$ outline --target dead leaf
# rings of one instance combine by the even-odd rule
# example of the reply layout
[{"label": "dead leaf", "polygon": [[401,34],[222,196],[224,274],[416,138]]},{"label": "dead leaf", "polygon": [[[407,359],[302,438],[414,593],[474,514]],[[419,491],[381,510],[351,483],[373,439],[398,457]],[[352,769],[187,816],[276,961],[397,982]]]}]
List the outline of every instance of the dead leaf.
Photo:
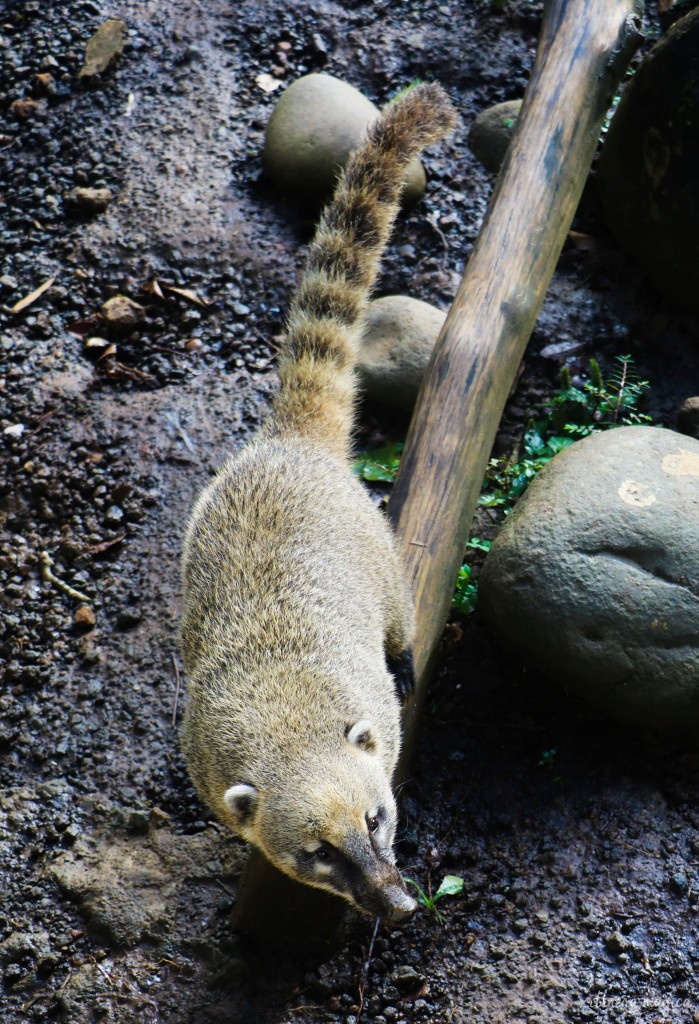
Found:
[{"label": "dead leaf", "polygon": [[78,338],[82,339],[89,335],[97,329],[99,321],[96,317],[82,319],[67,325],[65,329],[68,333]]},{"label": "dead leaf", "polygon": [[79,78],[91,77],[100,74],[109,69],[122,53],[125,41],[126,25],[121,19],[107,19],[98,29],[87,43],[84,66],[79,73]]},{"label": "dead leaf", "polygon": [[266,93],[270,93],[279,88],[282,84],[281,80],[278,79],[267,73],[260,73],[255,80],[256,84]]},{"label": "dead leaf", "polygon": [[21,312],[33,303],[54,284],[56,278],[52,277],[45,282],[32,292],[16,303],[10,310],[13,315]]},{"label": "dead leaf", "polygon": [[567,237],[573,247],[581,251],[594,252],[597,250],[597,240],[594,236],[581,232],[570,230]]},{"label": "dead leaf", "polygon": [[164,299],[165,297],[159,283],[156,278],[151,281],[146,284],[144,290],[148,293],[154,294],[157,298]]},{"label": "dead leaf", "polygon": [[201,306],[205,307],[211,304],[211,300],[202,299],[197,293],[190,289],[186,289],[168,285],[163,286],[169,291],[177,294]]},{"label": "dead leaf", "polygon": [[101,554],[107,551],[112,547],[121,543],[127,535],[124,533],[111,540],[100,542],[87,547],[87,551],[91,554],[96,555]]}]

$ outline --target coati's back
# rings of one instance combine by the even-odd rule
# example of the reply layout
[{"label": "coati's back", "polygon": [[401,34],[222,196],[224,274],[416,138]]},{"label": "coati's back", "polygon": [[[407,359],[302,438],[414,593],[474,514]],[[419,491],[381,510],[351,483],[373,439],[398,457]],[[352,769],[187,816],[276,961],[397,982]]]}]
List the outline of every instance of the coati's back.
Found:
[{"label": "coati's back", "polygon": [[390,784],[400,745],[400,697],[410,665],[412,608],[390,529],[350,470],[349,455],[354,399],[354,368],[366,305],[398,206],[405,167],[415,153],[444,134],[455,120],[452,108],[440,86],[418,86],[388,108],[351,159],[320,222],[290,313],[279,367],[281,386],[266,424],[246,449],[232,457],[196,503],[186,536],[183,564],[185,607],[181,642],[190,685],[182,740],[190,772],[201,795],[231,829],[257,845],[277,867],[303,882],[338,893],[363,910],[398,919],[415,908],[394,866],[392,848],[397,814]]}]

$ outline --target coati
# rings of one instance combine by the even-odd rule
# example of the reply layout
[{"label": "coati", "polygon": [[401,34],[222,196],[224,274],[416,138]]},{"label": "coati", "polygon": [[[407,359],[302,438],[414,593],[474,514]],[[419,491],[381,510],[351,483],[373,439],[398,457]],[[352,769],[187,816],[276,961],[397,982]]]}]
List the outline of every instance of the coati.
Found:
[{"label": "coati", "polygon": [[405,889],[392,852],[397,816],[390,783],[400,748],[400,700],[409,686],[413,624],[411,600],[389,526],[354,475],[349,462],[355,388],[354,365],[367,302],[398,207],[405,167],[416,153],[445,134],[455,122],[454,108],[439,85],[418,85],[386,108],[344,170],[310,247],[306,269],[291,304],[279,366],[281,384],[268,419],[249,445],[229,459],[195,504],[185,537],[183,560],[185,610],[180,639],[189,682],[182,740],[188,767],[198,791],[224,824],[259,848],[277,868],[301,882],[336,893],[363,911],[396,922],[410,915],[417,905]]}]

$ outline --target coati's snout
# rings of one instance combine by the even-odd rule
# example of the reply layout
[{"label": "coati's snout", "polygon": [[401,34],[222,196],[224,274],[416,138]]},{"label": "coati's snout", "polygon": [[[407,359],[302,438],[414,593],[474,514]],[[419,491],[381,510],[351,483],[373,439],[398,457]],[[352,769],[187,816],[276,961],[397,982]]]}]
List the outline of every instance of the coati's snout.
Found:
[{"label": "coati's snout", "polygon": [[358,909],[375,917],[378,916],[388,924],[399,924],[408,919],[415,911],[417,903],[408,893],[399,872],[392,863],[382,861],[377,864],[378,869],[362,880],[363,884],[358,885],[351,900]]}]

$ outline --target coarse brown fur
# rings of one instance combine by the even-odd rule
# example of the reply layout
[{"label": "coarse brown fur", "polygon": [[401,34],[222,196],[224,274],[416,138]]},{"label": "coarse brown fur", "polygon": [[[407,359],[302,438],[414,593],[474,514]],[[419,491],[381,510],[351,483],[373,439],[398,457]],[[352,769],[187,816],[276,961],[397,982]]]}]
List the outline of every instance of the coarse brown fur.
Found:
[{"label": "coarse brown fur", "polygon": [[185,610],[181,636],[189,687],[182,739],[188,767],[200,794],[223,822],[259,847],[278,868],[301,881],[335,892],[365,911],[398,920],[414,908],[395,867],[392,846],[397,818],[390,784],[400,748],[400,673],[408,665],[413,626],[411,602],[390,528],[353,474],[349,461],[354,402],[354,366],[367,302],[398,207],[405,167],[415,153],[446,133],[454,122],[453,108],[439,85],[419,86],[388,107],[349,162],[311,243],[306,270],[291,306],[279,368],[281,385],[268,421],[246,449],[231,457],[195,505],[186,536],[183,563]]}]

